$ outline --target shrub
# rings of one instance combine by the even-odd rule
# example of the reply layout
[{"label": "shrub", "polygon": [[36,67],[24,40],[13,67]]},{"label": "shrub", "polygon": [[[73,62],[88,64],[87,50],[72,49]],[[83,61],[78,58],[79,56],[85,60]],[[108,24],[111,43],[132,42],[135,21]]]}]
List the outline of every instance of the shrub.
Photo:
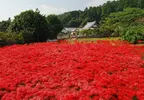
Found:
[{"label": "shrub", "polygon": [[5,41],[6,37],[6,33],[4,32],[0,32],[0,39],[1,41]]},{"label": "shrub", "polygon": [[144,26],[143,22],[144,14],[144,10],[139,8],[127,8],[122,11],[123,12],[111,13],[105,20],[101,21],[101,25],[100,29],[103,34],[108,34],[112,36],[121,36],[123,40],[126,40],[130,42],[131,43],[138,43],[138,40],[144,40]]},{"label": "shrub", "polygon": [[24,43],[32,43],[34,41],[33,32],[34,34],[34,29],[30,28],[28,29],[24,29],[26,30],[21,31],[22,36],[24,40]]},{"label": "shrub", "polygon": [[79,33],[79,35],[86,36],[100,36],[99,31],[99,29],[84,29],[86,30],[81,30]]},{"label": "shrub", "polygon": [[24,41],[21,33],[18,34],[14,33],[6,33],[6,38],[7,36],[6,41],[8,44],[16,44],[14,43],[19,44],[25,43],[24,42]]},{"label": "shrub", "polygon": [[[130,42],[130,43],[134,43],[134,44],[138,43],[139,40],[142,40],[143,42],[144,38],[144,29],[142,27],[138,26],[139,27],[131,27],[128,29],[123,31],[122,38],[124,40],[126,40]],[[144,26],[143,25],[143,27],[144,27]]]},{"label": "shrub", "polygon": [[[45,41],[51,36],[48,24],[45,16],[41,15],[39,11],[38,10],[34,11],[33,10],[30,10],[23,12],[16,16],[15,17],[11,24],[10,25],[8,30],[11,32],[17,33],[18,34],[22,32],[25,33],[27,33],[27,32],[24,31],[30,31],[28,30],[30,29],[34,29],[34,31],[32,35],[34,39],[33,43],[34,42],[41,42]],[[28,33],[29,34],[29,32]]]}]

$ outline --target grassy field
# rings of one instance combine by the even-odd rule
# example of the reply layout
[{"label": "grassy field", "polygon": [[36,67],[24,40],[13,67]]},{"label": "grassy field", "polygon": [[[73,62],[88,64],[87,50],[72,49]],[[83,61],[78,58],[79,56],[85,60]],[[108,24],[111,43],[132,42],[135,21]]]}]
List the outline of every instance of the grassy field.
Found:
[{"label": "grassy field", "polygon": [[76,38],[70,39],[68,39],[68,41],[73,42],[73,40],[76,40],[80,42],[84,41],[88,42],[100,40],[119,40],[121,38],[119,37],[111,37],[109,38],[80,38],[74,39]]},{"label": "grassy field", "polygon": [[[111,37],[109,38],[80,38],[74,39],[76,38],[72,39],[68,39],[68,42],[69,40],[72,44],[74,40],[76,40],[80,42],[86,41],[87,42],[95,41],[100,40],[120,40],[120,37]],[[144,43],[139,43],[141,44],[133,44],[139,46],[144,46]]]},{"label": "grassy field", "polygon": [[119,40],[121,38],[119,37],[111,37],[109,38],[79,38],[76,40],[81,41],[91,41],[104,40]]}]

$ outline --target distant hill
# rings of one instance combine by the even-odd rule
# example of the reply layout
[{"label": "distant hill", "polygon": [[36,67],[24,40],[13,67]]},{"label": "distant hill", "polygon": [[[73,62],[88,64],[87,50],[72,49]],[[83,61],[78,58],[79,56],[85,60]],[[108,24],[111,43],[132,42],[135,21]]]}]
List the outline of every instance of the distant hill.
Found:
[{"label": "distant hill", "polygon": [[118,0],[116,1],[108,1],[108,2],[103,4],[103,5],[93,7],[85,8],[85,10],[83,11],[80,10],[76,11],[65,12],[64,14],[59,15],[59,18],[62,22],[65,27],[79,27],[79,26],[81,27],[85,25],[88,21],[94,21],[94,19],[98,23],[103,19],[109,15],[111,13],[115,12],[124,11],[122,10],[128,7],[138,8],[142,8],[143,10],[144,6],[144,0]]}]

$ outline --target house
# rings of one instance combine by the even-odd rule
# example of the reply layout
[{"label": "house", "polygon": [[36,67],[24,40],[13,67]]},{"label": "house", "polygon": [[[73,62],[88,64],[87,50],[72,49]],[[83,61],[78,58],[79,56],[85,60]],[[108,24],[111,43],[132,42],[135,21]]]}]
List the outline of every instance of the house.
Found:
[{"label": "house", "polygon": [[92,29],[97,27],[96,22],[97,21],[92,21],[94,22],[87,22],[87,23],[83,28],[73,27],[66,27],[61,31],[64,33],[71,33],[83,30],[84,29]]},{"label": "house", "polygon": [[77,28],[71,27],[66,27],[61,31],[64,33],[71,33],[77,31]]},{"label": "house", "polygon": [[76,34],[78,30],[78,28],[74,27],[64,27],[64,28],[61,33],[61,35],[60,33],[58,37],[61,38],[71,38],[74,37],[72,38],[76,37]]},{"label": "house", "polygon": [[82,29],[82,30],[85,29],[92,29],[97,27],[96,22],[97,21],[92,21],[94,22],[87,22],[87,23]]},{"label": "house", "polygon": [[92,21],[94,22],[87,22],[87,23],[83,28],[73,27],[66,27],[62,30],[61,34],[62,32],[62,35],[70,37],[78,37],[76,36],[80,34],[78,33],[82,30],[89,29],[93,29],[97,27],[96,22],[97,21]]}]

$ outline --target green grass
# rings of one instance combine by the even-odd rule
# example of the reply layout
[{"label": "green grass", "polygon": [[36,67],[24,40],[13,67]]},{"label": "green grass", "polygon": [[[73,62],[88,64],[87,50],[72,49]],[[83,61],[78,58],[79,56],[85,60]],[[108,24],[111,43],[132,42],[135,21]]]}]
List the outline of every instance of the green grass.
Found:
[{"label": "green grass", "polygon": [[69,39],[67,40],[71,43],[73,43],[75,40],[81,42],[90,42],[100,40],[119,40],[121,38],[119,37],[111,37],[109,38],[80,38],[74,39],[76,38]]},{"label": "green grass", "polygon": [[119,37],[111,37],[109,38],[79,38],[76,40],[81,41],[91,41],[104,40],[119,40],[121,38]]},{"label": "green grass", "polygon": [[[95,41],[100,40],[120,40],[120,37],[111,37],[109,38],[82,38],[72,39],[68,39],[69,42],[73,43],[74,40],[76,40],[80,42],[86,41],[87,42]],[[140,46],[144,46],[144,43],[140,44],[135,44],[133,45]]]}]

